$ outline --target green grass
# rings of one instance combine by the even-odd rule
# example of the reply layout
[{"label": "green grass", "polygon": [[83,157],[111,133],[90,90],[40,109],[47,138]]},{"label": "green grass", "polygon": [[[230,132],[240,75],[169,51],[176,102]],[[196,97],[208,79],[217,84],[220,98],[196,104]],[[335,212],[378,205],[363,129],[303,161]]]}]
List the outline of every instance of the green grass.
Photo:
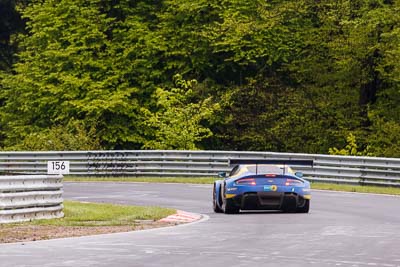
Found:
[{"label": "green grass", "polygon": [[130,206],[121,205],[92,203],[85,203],[73,201],[64,201],[64,218],[45,220],[33,220],[27,224],[42,225],[67,226],[111,226],[134,225],[138,223],[138,220],[150,220],[155,221],[175,213],[177,211],[173,209],[154,207]]},{"label": "green grass", "polygon": [[[82,182],[138,182],[161,183],[181,183],[204,184],[212,184],[215,180],[219,180],[221,178],[213,177],[65,177],[63,181]],[[370,193],[385,194],[396,195],[400,195],[400,188],[390,187],[370,186],[348,185],[321,183],[315,182],[310,186],[314,189],[326,190],[341,191],[351,192]]]},{"label": "green grass", "polygon": [[214,178],[210,177],[72,177],[66,176],[68,177],[64,177],[64,181],[75,182],[138,182],[161,183],[181,183],[202,184],[211,184],[215,181],[221,179],[217,177]]},{"label": "green grass", "polygon": [[341,191],[349,192],[370,193],[383,194],[396,195],[400,195],[400,188],[392,187],[369,186],[351,185],[330,184],[328,183],[312,183],[311,186],[312,189],[326,190]]}]

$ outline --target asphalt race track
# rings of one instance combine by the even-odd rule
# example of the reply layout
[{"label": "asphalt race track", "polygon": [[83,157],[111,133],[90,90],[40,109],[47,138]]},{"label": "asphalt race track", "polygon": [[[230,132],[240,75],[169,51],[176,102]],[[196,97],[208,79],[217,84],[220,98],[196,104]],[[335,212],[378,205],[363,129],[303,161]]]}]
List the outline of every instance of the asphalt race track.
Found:
[{"label": "asphalt race track", "polygon": [[310,214],[287,214],[274,212],[249,213],[234,215],[216,214],[211,211],[211,185],[124,183],[64,183],[65,198],[86,201],[106,202],[141,205],[156,205],[176,208],[181,210],[204,214],[203,219],[198,222],[180,226],[134,232],[85,237],[0,245],[0,266],[118,266],[180,266],[184,267],[209,266],[376,266],[390,267],[400,266],[400,197],[345,193],[314,191]]}]

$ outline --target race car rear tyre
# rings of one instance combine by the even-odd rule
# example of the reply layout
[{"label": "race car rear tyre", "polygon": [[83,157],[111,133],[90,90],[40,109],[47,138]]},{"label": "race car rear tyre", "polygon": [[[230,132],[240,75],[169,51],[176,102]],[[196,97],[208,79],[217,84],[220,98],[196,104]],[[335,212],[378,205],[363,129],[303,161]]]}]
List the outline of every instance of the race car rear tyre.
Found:
[{"label": "race car rear tyre", "polygon": [[232,200],[231,199],[227,199],[226,198],[225,203],[223,206],[223,212],[226,214],[234,214],[239,213],[239,208],[235,206]]},{"label": "race car rear tyre", "polygon": [[221,184],[221,188],[222,187],[220,191],[222,194],[221,193],[222,205],[222,211],[226,214],[232,214],[239,213],[239,208],[236,206],[235,205],[232,199],[229,199],[225,198],[226,194],[226,191],[225,184],[222,186]]},{"label": "race car rear tyre", "polygon": [[283,212],[288,213],[293,213],[297,212],[298,207],[297,206],[297,199],[293,197],[287,197],[283,199],[282,204],[282,208]]},{"label": "race car rear tyre", "polygon": [[305,200],[305,203],[303,207],[298,207],[296,211],[298,213],[307,213],[309,212],[310,204],[310,200]]},{"label": "race car rear tyre", "polygon": [[217,201],[218,201],[219,196],[216,195],[216,184],[214,184],[213,193],[213,208],[214,212],[218,213],[222,213],[223,211],[218,205]]}]

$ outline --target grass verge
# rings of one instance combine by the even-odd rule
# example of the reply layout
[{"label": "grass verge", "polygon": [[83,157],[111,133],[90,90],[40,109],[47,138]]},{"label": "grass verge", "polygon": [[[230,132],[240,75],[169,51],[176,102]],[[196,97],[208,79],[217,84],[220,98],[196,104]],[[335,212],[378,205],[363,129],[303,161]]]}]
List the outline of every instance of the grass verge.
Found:
[{"label": "grass verge", "polygon": [[[221,178],[205,177],[65,177],[63,181],[78,182],[138,182],[161,183],[180,183],[203,184],[211,184],[215,181]],[[372,193],[381,194],[400,195],[400,188],[392,187],[369,186],[349,185],[322,183],[317,182],[313,182],[311,186],[314,189],[325,190],[342,191],[349,192]]]},{"label": "grass verge", "polygon": [[312,183],[311,186],[312,189],[326,190],[339,191],[349,192],[368,193],[383,194],[396,195],[400,195],[400,188],[394,187],[386,187],[372,186],[350,185],[333,184],[325,183]]},{"label": "grass verge", "polygon": [[214,177],[72,177],[68,176],[64,177],[64,181],[75,182],[137,182],[160,183],[180,183],[201,184],[211,184],[215,181],[221,179],[217,177],[213,178]]},{"label": "grass verge", "polygon": [[167,208],[153,207],[127,206],[110,204],[84,203],[73,201],[64,201],[64,218],[44,220],[34,220],[30,222],[15,223],[9,224],[0,224],[0,243],[4,243],[28,241],[78,236],[123,232],[146,229],[167,226],[172,224],[170,223],[159,222],[158,220],[175,213],[176,210]]},{"label": "grass verge", "polygon": [[64,218],[45,220],[37,220],[30,222],[30,224],[41,225],[72,226],[111,226],[130,225],[134,225],[143,220],[150,221],[156,221],[169,215],[174,214],[177,210],[172,209],[157,207],[128,206],[111,204],[89,203],[85,203],[73,201],[66,201],[64,203]]}]

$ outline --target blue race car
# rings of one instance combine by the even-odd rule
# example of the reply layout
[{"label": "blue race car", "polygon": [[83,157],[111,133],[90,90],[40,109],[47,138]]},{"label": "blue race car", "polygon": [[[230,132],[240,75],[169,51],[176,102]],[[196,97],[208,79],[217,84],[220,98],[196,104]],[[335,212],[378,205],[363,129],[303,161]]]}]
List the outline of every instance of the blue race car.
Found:
[{"label": "blue race car", "polygon": [[213,194],[213,210],[218,213],[223,212],[229,214],[237,213],[241,210],[280,210],[286,212],[309,213],[311,195],[310,188],[310,183],[302,178],[303,174],[300,172],[294,172],[288,165],[294,166],[297,165],[313,165],[313,161],[307,160],[268,160],[230,159],[230,165],[236,165],[229,174],[219,172],[219,176],[225,180],[219,180],[214,183]]}]

